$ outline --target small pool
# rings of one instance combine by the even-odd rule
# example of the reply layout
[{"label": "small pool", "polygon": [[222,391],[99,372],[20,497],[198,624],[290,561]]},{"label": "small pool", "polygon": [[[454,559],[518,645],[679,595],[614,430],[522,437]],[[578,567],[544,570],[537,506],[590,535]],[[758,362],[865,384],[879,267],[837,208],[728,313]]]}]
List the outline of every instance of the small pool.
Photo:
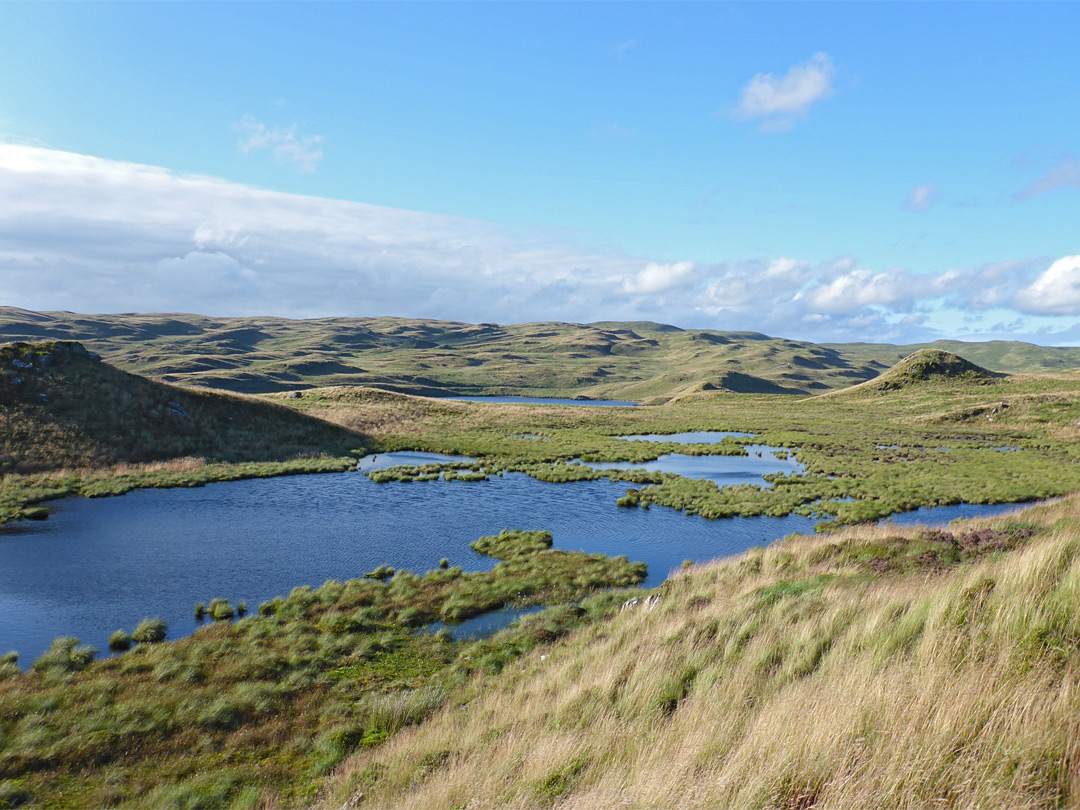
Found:
[{"label": "small pool", "polygon": [[607,407],[631,407],[638,406],[637,402],[628,401],[581,399],[523,397],[518,396],[451,396],[438,398],[447,400],[503,404],[529,404]]}]

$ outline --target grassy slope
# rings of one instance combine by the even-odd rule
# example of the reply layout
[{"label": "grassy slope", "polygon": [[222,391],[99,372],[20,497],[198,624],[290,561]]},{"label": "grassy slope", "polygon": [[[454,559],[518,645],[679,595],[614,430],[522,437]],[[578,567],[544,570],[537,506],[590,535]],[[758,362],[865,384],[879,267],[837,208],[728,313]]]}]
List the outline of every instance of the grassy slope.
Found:
[{"label": "grassy slope", "polygon": [[19,514],[22,503],[74,492],[98,494],[156,483],[189,483],[226,477],[339,467],[350,450],[362,447],[365,441],[360,434],[296,412],[276,403],[221,393],[180,388],[129,374],[93,358],[78,343],[49,342],[0,346],[0,492],[0,520]]},{"label": "grassy slope", "polygon": [[[662,443],[626,443],[616,434],[711,429],[748,431],[770,444],[792,448],[808,474],[778,479],[772,487],[717,488],[715,484],[656,474],[618,473],[623,480],[646,487],[631,502],[669,506],[713,517],[797,512],[830,515],[847,524],[922,505],[1029,500],[1079,490],[1080,380],[1071,377],[997,378],[932,376],[882,392],[867,384],[829,396],[806,399],[744,394],[692,394],[658,407],[627,409],[500,405],[450,402],[352,387],[309,390],[301,399],[252,399],[166,385],[130,375],[76,352],[52,359],[52,350],[5,349],[0,360],[4,456],[12,470],[0,483],[0,519],[27,514],[28,505],[67,494],[106,495],[139,486],[183,485],[243,476],[343,468],[350,463],[345,453],[362,443],[377,451],[406,448],[456,452],[483,457],[485,469],[522,470],[549,482],[575,480],[599,474],[564,462],[573,459],[646,461],[666,452],[741,453],[737,444],[678,446]],[[155,466],[130,468],[137,461]]]},{"label": "grassy slope", "polygon": [[273,403],[218,393],[184,389],[129,374],[92,358],[78,343],[43,343],[0,346],[0,418],[3,422],[0,456],[7,471],[34,472],[68,466],[93,466],[126,462],[145,462],[197,455],[237,461],[280,459],[301,452],[357,445],[358,436]]},{"label": "grassy slope", "polygon": [[1010,518],[953,525],[946,535],[892,527],[852,529],[834,535],[792,538],[770,547],[689,571],[665,584],[654,604],[644,600],[607,622],[583,630],[549,650],[536,651],[499,679],[476,682],[430,720],[350,760],[335,773],[327,806],[337,806],[363,792],[363,807],[426,808],[472,807],[640,808],[1063,807],[1080,803],[1080,506],[1076,498]]},{"label": "grassy slope", "polygon": [[843,387],[873,376],[885,366],[851,363],[832,349],[750,333],[685,330],[648,322],[591,324],[539,323],[506,326],[392,318],[332,318],[296,321],[278,318],[215,318],[193,315],[79,315],[71,313],[36,313],[0,307],[0,340],[78,339],[123,369],[169,381],[252,393],[328,385],[375,385],[411,393],[574,395],[645,400],[703,387],[758,393],[807,393]]}]

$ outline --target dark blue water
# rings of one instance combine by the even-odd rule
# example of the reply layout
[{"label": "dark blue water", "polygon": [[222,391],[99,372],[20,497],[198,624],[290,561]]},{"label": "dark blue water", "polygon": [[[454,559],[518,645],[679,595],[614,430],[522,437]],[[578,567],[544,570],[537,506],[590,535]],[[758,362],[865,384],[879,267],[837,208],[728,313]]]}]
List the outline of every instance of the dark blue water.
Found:
[{"label": "dark blue water", "polygon": [[[383,563],[420,572],[435,568],[442,557],[469,570],[486,570],[496,562],[469,550],[471,540],[509,528],[550,530],[557,548],[626,556],[649,564],[648,585],[657,585],[686,559],[701,561],[734,554],[793,532],[811,531],[812,520],[798,516],[709,520],[664,508],[626,509],[614,505],[628,485],[607,481],[549,484],[515,473],[482,482],[374,483],[361,471],[227,482],[194,489],[140,490],[115,498],[54,501],[55,513],[44,523],[23,522],[0,532],[0,651],[19,650],[24,667],[47,648],[53,637],[71,634],[104,651],[113,629],[132,630],[143,617],[160,616],[168,622],[172,639],[195,630],[194,604],[218,597],[246,601],[253,611],[261,600],[287,594],[295,586],[358,577]],[[1009,509],[968,506],[924,510],[921,519],[939,524],[957,517]],[[388,454],[362,461],[363,468],[432,460],[432,454]],[[696,457],[704,461],[730,457]]]},{"label": "dark blue water", "polygon": [[634,441],[670,442],[680,444],[705,443],[720,443],[724,437],[747,437],[753,434],[739,432],[717,431],[693,431],[671,434],[646,434],[619,436],[615,438]]},{"label": "dark blue water", "polygon": [[908,512],[896,513],[878,522],[881,523],[890,523],[903,526],[922,524],[939,527],[944,526],[954,520],[975,517],[990,517],[1025,508],[1024,504],[958,504],[947,506],[924,507]]},{"label": "dark blue water", "polygon": [[636,406],[638,402],[626,401],[581,399],[543,398],[512,396],[452,396],[438,398],[459,401],[496,403],[507,404],[538,404],[561,405],[618,407],[631,407]]},{"label": "dark blue water", "polygon": [[488,635],[507,626],[523,617],[543,610],[544,606],[536,605],[523,608],[504,608],[492,611],[455,624],[435,622],[425,627],[423,631],[433,634],[445,629],[454,640],[470,639]]}]

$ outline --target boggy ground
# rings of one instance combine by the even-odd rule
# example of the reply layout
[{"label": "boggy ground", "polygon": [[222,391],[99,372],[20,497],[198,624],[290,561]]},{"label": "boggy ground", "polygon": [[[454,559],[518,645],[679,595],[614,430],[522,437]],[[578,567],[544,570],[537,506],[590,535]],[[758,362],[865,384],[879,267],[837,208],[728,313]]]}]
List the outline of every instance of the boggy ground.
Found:
[{"label": "boggy ground", "polygon": [[[839,523],[856,523],[923,506],[956,503],[1024,502],[1080,490],[1080,380],[1075,377],[995,377],[904,381],[884,391],[872,382],[855,389],[812,398],[726,394],[685,397],[661,406],[632,408],[508,405],[433,400],[363,388],[317,389],[290,403],[307,413],[364,434],[382,449],[419,449],[469,455],[482,460],[476,470],[519,470],[549,482],[611,476],[643,486],[623,503],[656,504],[714,517],[798,513],[824,515]],[[567,461],[645,461],[666,453],[743,453],[750,442],[788,448],[805,467],[805,475],[772,477],[772,487],[745,486],[720,489],[713,483],[657,473],[596,471]],[[755,436],[711,446],[622,441],[616,435],[693,430],[743,431]]]},{"label": "boggy ground", "polygon": [[[475,548],[503,560],[489,572],[465,573],[459,568],[441,568],[422,576],[383,568],[358,579],[295,589],[288,597],[271,600],[237,623],[213,621],[187,639],[143,644],[116,658],[94,662],[94,653],[74,639],[60,639],[24,673],[11,656],[0,657],[0,809],[22,806],[66,808],[129,807],[198,808],[304,804],[317,797],[327,774],[356,747],[376,746],[435,710],[464,683],[491,676],[523,653],[612,613],[633,592],[619,591],[642,581],[646,566],[621,559],[552,550],[548,533],[511,531],[478,541]],[[453,641],[448,634],[421,632],[428,622],[461,620],[500,606],[555,605],[483,641]],[[213,615],[232,616],[232,607],[217,601],[209,607]]]},{"label": "boggy ground", "polygon": [[1080,499],[1074,497],[1009,517],[958,523],[943,531],[863,526],[824,536],[794,536],[772,546],[686,571],[610,619],[579,629],[549,648],[534,650],[499,677],[465,683],[435,715],[374,748],[360,750],[335,769],[320,807],[409,808],[788,808],[1072,808],[1080,802]]},{"label": "boggy ground", "polygon": [[[0,480],[0,519],[47,516],[47,500],[74,494],[91,496],[117,494],[139,486],[191,486],[232,478],[347,469],[360,453],[412,448],[476,456],[478,463],[453,475],[474,480],[501,471],[521,471],[545,481],[562,482],[604,477],[633,484],[622,505],[671,507],[712,518],[797,513],[823,517],[826,525],[858,523],[926,505],[1030,501],[1080,490],[1080,377],[994,377],[977,370],[952,379],[927,373],[942,364],[903,363],[875,380],[847,390],[816,397],[701,393],[679,397],[659,406],[613,408],[456,402],[350,387],[309,390],[299,400],[278,395],[256,398],[181,389],[127,374],[56,343],[4,348],[0,354],[2,462],[8,471]],[[567,461],[647,461],[669,452],[740,455],[752,441],[788,448],[806,468],[803,475],[770,477],[770,486],[717,487],[715,483],[638,470],[600,471]],[[711,445],[621,441],[619,434],[727,429],[755,434]],[[379,472],[378,480],[431,479],[433,470]],[[63,361],[40,362],[65,351]]]}]

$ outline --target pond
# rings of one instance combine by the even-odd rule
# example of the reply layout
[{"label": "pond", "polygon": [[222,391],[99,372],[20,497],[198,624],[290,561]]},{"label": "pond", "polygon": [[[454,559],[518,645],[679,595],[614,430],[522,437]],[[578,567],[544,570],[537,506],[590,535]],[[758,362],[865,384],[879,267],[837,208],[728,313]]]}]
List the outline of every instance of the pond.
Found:
[{"label": "pond", "polygon": [[516,396],[449,396],[438,398],[455,401],[481,402],[503,404],[535,404],[612,407],[631,407],[638,406],[637,402],[628,401],[560,398],[543,398]]},{"label": "pond", "polygon": [[[247,602],[250,609],[297,586],[358,577],[382,564],[422,572],[435,568],[443,557],[467,570],[488,570],[497,561],[470,551],[469,542],[507,528],[550,530],[557,548],[626,556],[649,564],[648,586],[657,585],[686,559],[702,561],[734,554],[794,532],[812,531],[813,521],[802,516],[737,518],[713,521],[664,508],[626,509],[614,505],[629,485],[605,480],[551,485],[514,472],[482,482],[374,483],[361,471],[216,483],[202,488],[136,490],[120,497],[96,499],[71,498],[52,503],[55,513],[44,523],[25,522],[0,530],[0,652],[17,649],[25,667],[59,635],[74,635],[105,653],[109,634],[116,629],[132,630],[143,617],[159,616],[168,622],[170,639],[195,630],[194,605],[218,597]],[[393,453],[362,459],[361,470],[450,459],[427,453]],[[945,506],[922,512],[923,521],[943,524],[956,517],[1005,511],[1016,507]],[[751,457],[681,457],[704,461],[764,461]],[[894,522],[907,522],[908,515],[897,515]]]},{"label": "pond", "polygon": [[644,469],[650,471],[676,474],[687,478],[712,480],[720,486],[744,484],[766,485],[762,476],[772,473],[783,473],[789,475],[801,474],[805,467],[791,457],[780,459],[774,454],[777,449],[761,445],[746,445],[748,456],[693,456],[682,454],[665,454],[652,461],[640,462],[589,462],[588,466],[598,469]]},{"label": "pond", "polygon": [[670,434],[644,434],[619,436],[615,438],[631,441],[669,442],[679,444],[710,443],[720,443],[725,437],[744,438],[753,434],[724,431],[692,431]]}]

